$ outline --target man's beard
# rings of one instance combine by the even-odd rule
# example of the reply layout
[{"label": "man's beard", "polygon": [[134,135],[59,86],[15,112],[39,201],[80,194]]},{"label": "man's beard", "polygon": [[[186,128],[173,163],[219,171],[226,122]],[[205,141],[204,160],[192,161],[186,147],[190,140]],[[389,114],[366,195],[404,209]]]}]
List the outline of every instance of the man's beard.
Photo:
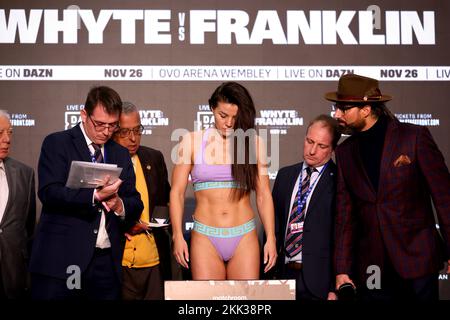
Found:
[{"label": "man's beard", "polygon": [[342,123],[339,123],[339,130],[341,134],[346,135],[353,135],[355,132],[356,131],[352,128]]},{"label": "man's beard", "polygon": [[362,131],[362,129],[366,126],[366,122],[365,119],[361,119],[361,120],[354,123],[350,125],[345,123],[338,120],[339,122],[339,126],[341,134],[348,135],[352,135],[358,132]]}]

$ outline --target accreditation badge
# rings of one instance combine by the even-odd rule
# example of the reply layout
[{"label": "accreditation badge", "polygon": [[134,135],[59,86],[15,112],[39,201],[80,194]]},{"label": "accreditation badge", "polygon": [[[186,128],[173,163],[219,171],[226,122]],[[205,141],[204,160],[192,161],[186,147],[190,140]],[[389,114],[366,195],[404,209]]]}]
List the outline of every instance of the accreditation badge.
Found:
[{"label": "accreditation badge", "polygon": [[299,233],[303,232],[303,228],[304,222],[300,222],[296,223],[291,223],[290,226],[291,233]]}]

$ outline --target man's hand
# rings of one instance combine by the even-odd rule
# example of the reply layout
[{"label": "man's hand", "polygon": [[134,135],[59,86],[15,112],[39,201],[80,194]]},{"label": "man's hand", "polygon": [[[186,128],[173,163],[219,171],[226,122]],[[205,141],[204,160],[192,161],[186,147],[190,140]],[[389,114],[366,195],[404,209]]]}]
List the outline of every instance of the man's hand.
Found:
[{"label": "man's hand", "polygon": [[129,229],[127,233],[125,233],[126,238],[131,241],[132,237],[135,235],[145,232],[149,232],[151,229],[151,227],[146,224],[140,222],[138,223],[137,223],[132,227]]},{"label": "man's hand", "polygon": [[350,283],[354,286],[352,287],[356,287],[353,282],[349,277],[347,274],[338,274],[336,277],[336,290],[338,290],[340,286],[346,283]]},{"label": "man's hand", "polygon": [[98,201],[102,202],[103,205],[107,211],[111,211],[111,210],[120,214],[124,212],[123,204],[119,196],[118,197],[118,192],[119,188],[123,181],[120,179],[109,185],[110,178],[108,175],[102,182],[102,186],[96,188],[94,192],[94,198]]},{"label": "man's hand", "polygon": [[447,274],[450,274],[450,259],[446,262],[448,263],[447,268]]},{"label": "man's hand", "polygon": [[109,184],[110,177],[106,177],[104,181],[103,182],[103,186],[101,187],[96,188],[95,193],[95,198],[99,201],[103,201],[115,195],[117,195],[119,188],[123,181],[120,179],[111,184]]},{"label": "man's hand", "polygon": [[329,292],[327,298],[327,300],[336,300],[338,299],[336,294],[333,292]]},{"label": "man's hand", "polygon": [[123,212],[124,208],[123,209],[123,204],[121,198],[116,194],[113,195],[113,196],[104,201],[109,209],[120,214]]},{"label": "man's hand", "polygon": [[135,235],[146,231],[150,231],[151,229],[151,227],[144,223],[140,222],[138,223],[137,223],[129,229],[127,233],[131,235]]}]

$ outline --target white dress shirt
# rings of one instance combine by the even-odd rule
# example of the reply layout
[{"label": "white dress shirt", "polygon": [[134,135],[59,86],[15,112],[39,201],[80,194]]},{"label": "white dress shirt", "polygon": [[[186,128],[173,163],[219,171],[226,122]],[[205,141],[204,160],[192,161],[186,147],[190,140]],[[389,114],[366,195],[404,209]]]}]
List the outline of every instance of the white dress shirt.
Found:
[{"label": "white dress shirt", "polygon": [[7,181],[6,172],[5,166],[4,165],[3,160],[0,160],[0,222],[1,222],[4,215],[9,195],[9,189]]},{"label": "white dress shirt", "polygon": [[[100,223],[96,241],[96,247],[101,249],[110,248],[111,244],[106,230],[105,222],[106,220],[104,211],[102,210]],[[93,143],[87,135],[84,128],[82,121],[80,124],[80,128],[85,138],[87,144],[89,148],[91,155],[94,155],[95,151],[94,147],[92,145]],[[101,151],[104,159],[104,147],[102,144]],[[94,194],[92,197],[94,204]]]},{"label": "white dress shirt", "polygon": [[[321,176],[320,174],[324,167],[324,165],[314,168],[316,169],[311,175],[310,182],[310,186],[314,186],[313,187],[308,195],[305,205],[305,211],[304,216],[306,220],[306,215],[309,205],[310,200],[319,181]],[[307,165],[304,161],[303,163],[302,170],[297,179],[292,192],[290,204],[289,209],[291,210],[293,206],[295,198],[297,194],[300,183],[300,176],[303,182],[307,175],[306,171]],[[286,255],[285,263],[296,261],[294,262],[302,262],[302,250],[298,254],[290,258]],[[285,239],[289,228],[289,215],[287,221]],[[290,210],[288,214],[290,215]]]}]

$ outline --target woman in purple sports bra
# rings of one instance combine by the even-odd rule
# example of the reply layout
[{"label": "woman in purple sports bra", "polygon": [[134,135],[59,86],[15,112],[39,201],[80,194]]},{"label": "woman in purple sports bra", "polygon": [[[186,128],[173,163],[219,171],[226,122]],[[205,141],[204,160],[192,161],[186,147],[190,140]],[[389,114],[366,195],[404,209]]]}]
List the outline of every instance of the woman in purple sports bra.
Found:
[{"label": "woman in purple sports bra", "polygon": [[[170,198],[170,215],[173,231],[173,253],[178,263],[186,268],[191,268],[193,280],[238,280],[259,279],[260,261],[260,251],[255,222],[255,214],[251,206],[250,194],[253,189],[256,193],[256,203],[260,218],[263,225],[267,240],[264,246],[264,255],[265,273],[275,265],[277,256],[274,229],[274,210],[267,171],[264,146],[261,139],[255,133],[255,107],[249,92],[241,85],[235,82],[225,82],[217,88],[208,101],[214,115],[215,127],[185,135],[179,146],[177,163],[173,171]],[[196,207],[194,213],[194,226],[191,236],[190,252],[183,236],[182,223],[185,191],[189,181],[191,175],[196,201]]]}]

